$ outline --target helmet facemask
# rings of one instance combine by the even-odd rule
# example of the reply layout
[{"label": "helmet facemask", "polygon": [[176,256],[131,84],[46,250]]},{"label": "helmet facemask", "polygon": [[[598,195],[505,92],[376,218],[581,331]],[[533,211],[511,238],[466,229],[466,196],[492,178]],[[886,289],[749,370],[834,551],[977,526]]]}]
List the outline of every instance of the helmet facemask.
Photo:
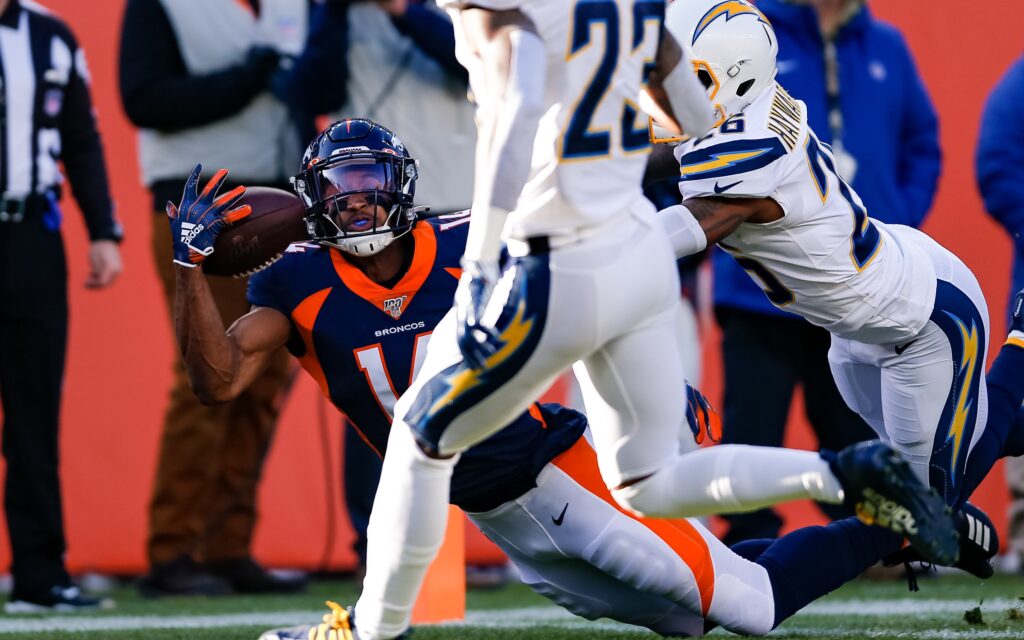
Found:
[{"label": "helmet facemask", "polygon": [[415,221],[415,212],[412,206],[417,167],[414,160],[391,153],[356,147],[342,150],[329,158],[315,160],[294,182],[295,189],[308,208],[306,223],[309,236],[320,244],[337,248],[350,254],[364,257],[378,253],[411,229]]}]

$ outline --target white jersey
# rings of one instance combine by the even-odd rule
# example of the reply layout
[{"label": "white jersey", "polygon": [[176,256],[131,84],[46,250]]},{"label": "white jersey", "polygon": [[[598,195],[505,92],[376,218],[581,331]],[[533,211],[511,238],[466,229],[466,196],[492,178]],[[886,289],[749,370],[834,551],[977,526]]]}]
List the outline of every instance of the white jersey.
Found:
[{"label": "white jersey", "polygon": [[761,285],[774,305],[798,314],[837,335],[861,342],[884,344],[908,340],[925,326],[934,305],[936,278],[932,261],[915,242],[908,241],[907,228],[870,219],[858,195],[836,174],[834,157],[828,145],[820,142],[807,124],[805,104],[789,96],[777,83],[756,99],[741,115],[732,117],[709,135],[681,144],[675,151],[681,170],[680,189],[684,199],[695,197],[771,197],[784,211],[784,218],[767,224],[745,223],[719,244]]},{"label": "white jersey", "polygon": [[643,199],[641,182],[650,149],[647,115],[637,106],[646,68],[657,56],[665,3],[625,0],[597,3],[577,0],[441,0],[437,4],[448,9],[456,23],[457,56],[469,70],[473,82],[475,60],[466,53],[457,9],[467,5],[495,9],[519,9],[533,21],[547,50],[545,109],[536,136],[529,179],[506,226],[505,237],[519,239],[539,235],[565,235],[606,222]]}]

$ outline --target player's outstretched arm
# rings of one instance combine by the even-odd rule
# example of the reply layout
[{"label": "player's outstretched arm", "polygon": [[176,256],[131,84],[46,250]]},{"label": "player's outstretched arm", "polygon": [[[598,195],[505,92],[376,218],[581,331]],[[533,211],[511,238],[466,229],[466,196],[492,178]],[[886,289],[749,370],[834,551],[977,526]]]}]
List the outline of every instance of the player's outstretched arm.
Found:
[{"label": "player's outstretched arm", "polygon": [[198,186],[202,168],[198,163],[188,177],[180,204],[167,203],[167,213],[171,230],[176,277],[174,320],[177,340],[194,391],[201,401],[208,404],[230,400],[240,394],[265,367],[270,355],[287,341],[290,329],[289,321],[283,314],[271,309],[255,309],[237,322],[226,332],[208,284],[199,266],[213,251],[219,231],[251,214],[249,204],[239,205],[245,187],[238,187],[218,197],[218,192],[227,177],[227,170],[219,169],[200,193]]},{"label": "player's outstretched arm", "polygon": [[200,271],[178,266],[177,270],[174,312],[175,332],[181,354],[194,392],[203,404],[214,404],[234,399],[250,386],[265,368],[274,352],[286,343],[290,334],[290,321],[277,310],[266,307],[256,307],[235,322],[226,330],[205,277]]},{"label": "player's outstretched arm", "polygon": [[703,250],[708,245],[726,239],[742,222],[765,223],[783,218],[781,206],[772,198],[748,198],[701,197],[687,199],[681,204],[666,208],[659,213],[659,218],[678,258],[688,256]]},{"label": "player's outstretched arm", "polygon": [[657,57],[657,64],[644,90],[651,101],[642,102],[657,122],[670,129],[675,128],[674,133],[699,137],[711,129],[718,119],[713,105],[704,87],[694,72],[690,56],[668,31],[664,29]]},{"label": "player's outstretched arm", "polygon": [[470,261],[497,261],[501,248],[501,234],[508,212],[514,208],[529,176],[534,140],[544,105],[544,92],[547,70],[545,46],[532,21],[519,10],[493,10],[471,7],[460,12],[461,35],[466,46],[462,59],[470,74],[470,82],[477,104],[478,136],[472,216],[465,256]]},{"label": "player's outstretched arm", "polygon": [[463,272],[455,298],[458,320],[458,342],[460,350],[471,367],[480,368],[500,346],[496,330],[483,324],[482,317],[499,274],[498,262],[502,245],[501,235],[509,213],[515,206],[529,175],[534,140],[543,109],[547,66],[545,46],[531,20],[519,10],[494,10],[471,7],[460,10],[459,35],[463,40],[460,59],[470,72],[470,81],[477,103],[478,139],[476,153],[474,193],[470,226],[462,263]]}]

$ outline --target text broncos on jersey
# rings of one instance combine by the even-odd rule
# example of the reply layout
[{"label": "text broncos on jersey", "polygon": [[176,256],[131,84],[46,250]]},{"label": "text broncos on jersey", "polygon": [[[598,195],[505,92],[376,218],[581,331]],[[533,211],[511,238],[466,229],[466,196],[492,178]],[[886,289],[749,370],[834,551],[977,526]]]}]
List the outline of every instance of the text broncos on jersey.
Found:
[{"label": "text broncos on jersey", "polygon": [[422,321],[376,330],[374,333],[375,337],[381,337],[418,329],[422,329],[426,327],[426,323]]}]

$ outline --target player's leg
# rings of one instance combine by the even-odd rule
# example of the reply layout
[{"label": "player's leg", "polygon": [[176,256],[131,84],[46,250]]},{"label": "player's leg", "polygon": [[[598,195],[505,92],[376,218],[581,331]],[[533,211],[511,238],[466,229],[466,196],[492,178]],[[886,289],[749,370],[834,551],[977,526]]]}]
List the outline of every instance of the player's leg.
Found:
[{"label": "player's leg", "polygon": [[607,343],[574,368],[581,387],[605,482],[615,489],[616,498],[629,509],[650,516],[674,517],[750,510],[788,500],[809,497],[835,503],[842,501],[842,489],[826,462],[817,453],[740,445],[724,445],[681,454],[675,444],[685,416],[682,395],[685,389],[679,359],[661,356],[675,340],[671,311],[649,319],[647,323]]},{"label": "player's leg", "polygon": [[1010,334],[991,367],[986,378],[986,387],[988,394],[988,421],[981,437],[971,452],[965,474],[963,495],[968,497],[982,480],[999,457],[1024,455],[1024,414],[1020,409],[1024,394],[1024,292],[1019,292],[1015,298],[1012,310]]},{"label": "player's leg", "polygon": [[590,346],[594,332],[588,323],[597,319],[587,294],[593,290],[592,275],[585,273],[551,274],[548,254],[519,257],[503,280],[507,297],[512,287],[525,287],[499,323],[508,346],[485,372],[466,368],[457,347],[455,314],[448,314],[434,330],[420,374],[397,404],[386,456],[368,530],[367,577],[355,611],[361,633],[373,637],[392,637],[404,631],[427,568],[444,538],[451,473],[460,451],[486,438],[516,417],[553,382],[554,378]]},{"label": "player's leg", "polygon": [[605,617],[643,626],[663,635],[701,635],[709,612],[715,612],[717,621],[736,631],[757,634],[769,631],[774,617],[770,583],[764,569],[733,554],[694,521],[642,520],[619,507],[605,486],[598,469],[594,450],[582,439],[541,471],[536,487],[518,499],[487,513],[469,515],[485,534],[509,554],[530,587],[578,615],[591,619]]},{"label": "player's leg", "polygon": [[862,418],[875,433],[879,437],[888,442],[883,415],[881,371],[880,367],[865,352],[871,347],[833,335],[828,353],[828,362],[836,387],[847,406]]},{"label": "player's leg", "polygon": [[617,506],[599,475],[593,450],[582,440],[547,466],[538,479],[538,486],[519,499],[485,514],[470,514],[476,524],[516,561],[528,585],[575,613],[588,618],[606,617],[643,626],[665,635],[699,635],[709,626],[720,625],[738,634],[763,635],[811,601],[837,588],[901,545],[902,537],[851,519],[823,527],[803,529],[763,545],[752,558],[744,558],[726,547],[696,521],[643,519],[628,514]]}]

